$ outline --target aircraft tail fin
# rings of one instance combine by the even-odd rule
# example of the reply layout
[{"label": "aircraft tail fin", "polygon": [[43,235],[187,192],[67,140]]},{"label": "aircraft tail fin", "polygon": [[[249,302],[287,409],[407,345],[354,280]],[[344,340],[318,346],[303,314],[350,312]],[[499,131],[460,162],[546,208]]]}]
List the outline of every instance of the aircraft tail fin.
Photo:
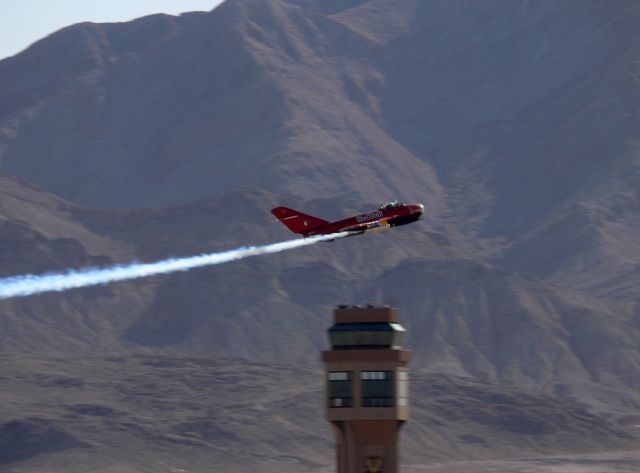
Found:
[{"label": "aircraft tail fin", "polygon": [[271,210],[272,214],[275,216],[294,233],[301,234],[306,234],[314,229],[329,223],[328,221],[285,207],[276,207]]}]

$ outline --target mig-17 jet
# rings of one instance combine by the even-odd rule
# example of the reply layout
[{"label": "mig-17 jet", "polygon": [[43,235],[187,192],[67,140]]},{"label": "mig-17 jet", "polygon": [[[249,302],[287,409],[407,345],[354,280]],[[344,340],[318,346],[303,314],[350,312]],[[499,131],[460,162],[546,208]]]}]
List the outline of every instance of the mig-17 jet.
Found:
[{"label": "mig-17 jet", "polygon": [[373,229],[403,225],[414,222],[423,218],[424,208],[423,204],[405,204],[395,201],[380,206],[378,209],[332,222],[285,207],[276,207],[271,210],[272,214],[276,217],[294,233],[308,237],[343,232],[353,232],[353,235],[361,234]]}]

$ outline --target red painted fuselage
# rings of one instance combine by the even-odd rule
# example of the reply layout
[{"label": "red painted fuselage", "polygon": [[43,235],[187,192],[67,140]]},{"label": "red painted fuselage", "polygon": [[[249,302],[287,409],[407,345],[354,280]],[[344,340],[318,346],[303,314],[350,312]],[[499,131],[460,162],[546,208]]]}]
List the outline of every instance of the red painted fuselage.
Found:
[{"label": "red painted fuselage", "polygon": [[372,229],[384,227],[391,227],[411,223],[423,218],[424,208],[423,204],[404,204],[397,202],[391,202],[375,210],[332,222],[321,219],[286,207],[276,207],[270,211],[293,232],[307,237],[348,231],[356,234],[360,234]]}]

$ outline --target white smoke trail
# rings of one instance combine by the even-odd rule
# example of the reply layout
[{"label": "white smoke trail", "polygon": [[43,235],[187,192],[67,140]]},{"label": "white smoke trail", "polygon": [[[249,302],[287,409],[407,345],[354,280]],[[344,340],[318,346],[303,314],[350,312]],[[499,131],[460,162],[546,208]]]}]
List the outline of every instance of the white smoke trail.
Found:
[{"label": "white smoke trail", "polygon": [[181,258],[172,258],[150,263],[134,263],[103,268],[92,267],[58,273],[49,273],[38,275],[33,274],[9,277],[0,279],[0,299],[27,296],[50,291],[64,291],[70,289],[95,285],[187,270],[198,267],[220,264],[253,256],[275,253],[310,245],[320,242],[350,236],[352,232],[342,232],[337,233],[281,242],[260,246],[243,247],[221,252]]}]

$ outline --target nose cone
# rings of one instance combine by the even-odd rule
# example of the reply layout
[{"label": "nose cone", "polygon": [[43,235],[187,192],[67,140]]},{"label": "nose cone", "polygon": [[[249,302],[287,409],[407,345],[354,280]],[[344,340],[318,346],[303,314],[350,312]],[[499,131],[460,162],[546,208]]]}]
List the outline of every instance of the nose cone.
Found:
[{"label": "nose cone", "polygon": [[413,214],[414,212],[422,217],[424,213],[424,205],[422,204],[416,204],[413,206],[414,208]]}]

